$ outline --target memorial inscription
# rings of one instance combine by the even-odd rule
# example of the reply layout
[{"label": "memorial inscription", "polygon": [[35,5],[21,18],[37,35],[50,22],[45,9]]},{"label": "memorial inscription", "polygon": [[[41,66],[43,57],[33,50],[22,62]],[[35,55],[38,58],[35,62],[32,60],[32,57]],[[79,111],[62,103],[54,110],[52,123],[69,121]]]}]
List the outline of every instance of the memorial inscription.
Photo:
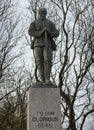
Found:
[{"label": "memorial inscription", "polygon": [[[59,36],[59,31],[56,29],[55,24],[46,18],[47,12],[46,8],[40,8],[39,10],[39,14],[38,19],[37,19],[31,23],[28,32],[29,33],[31,40],[31,48],[34,49],[34,55],[36,67],[39,72],[39,76],[40,82],[33,84],[29,90],[28,96],[28,100],[27,119],[27,130],[61,130],[61,123],[60,104],[60,94],[58,89],[50,80],[51,66],[52,68],[53,51],[57,50],[56,49],[56,45],[54,39],[55,38]],[[37,75],[36,77],[38,77]]]},{"label": "memorial inscription", "polygon": [[50,88],[30,88],[28,98],[28,102],[29,102],[27,111],[28,116],[27,121],[27,130],[61,130],[61,122],[60,105],[60,97],[59,93],[58,88],[53,88],[54,87]]},{"label": "memorial inscription", "polygon": [[32,122],[35,123],[38,128],[43,128],[48,127],[46,128],[51,128],[55,125],[53,124],[58,121],[58,117],[56,116],[54,111],[44,111],[46,112],[42,111],[37,111],[36,113],[32,118]]}]

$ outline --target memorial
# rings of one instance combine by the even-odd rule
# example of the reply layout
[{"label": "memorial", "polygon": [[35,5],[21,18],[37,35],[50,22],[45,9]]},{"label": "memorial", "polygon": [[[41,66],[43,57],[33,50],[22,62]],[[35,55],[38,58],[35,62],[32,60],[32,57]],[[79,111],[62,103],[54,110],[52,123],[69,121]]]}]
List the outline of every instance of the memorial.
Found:
[{"label": "memorial", "polygon": [[40,8],[39,11],[39,18],[31,23],[28,32],[31,38],[32,37],[33,37],[33,41],[31,41],[31,47],[34,51],[35,63],[39,72],[39,74],[40,82],[33,83],[28,92],[27,115],[27,130],[61,130],[61,116],[60,101],[60,97],[59,88],[50,81],[50,76],[52,64],[52,52],[56,50],[56,45],[53,38],[58,37],[59,33],[54,24],[50,20],[46,19],[47,10],[44,8]]}]

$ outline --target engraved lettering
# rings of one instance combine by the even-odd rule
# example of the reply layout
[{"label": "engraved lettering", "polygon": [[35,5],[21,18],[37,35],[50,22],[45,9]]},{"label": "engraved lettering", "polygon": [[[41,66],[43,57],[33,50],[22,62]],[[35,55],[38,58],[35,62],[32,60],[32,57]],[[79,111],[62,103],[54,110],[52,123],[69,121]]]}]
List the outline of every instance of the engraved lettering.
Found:
[{"label": "engraved lettering", "polygon": [[52,111],[53,112],[45,112],[45,116],[51,116],[56,114]]}]

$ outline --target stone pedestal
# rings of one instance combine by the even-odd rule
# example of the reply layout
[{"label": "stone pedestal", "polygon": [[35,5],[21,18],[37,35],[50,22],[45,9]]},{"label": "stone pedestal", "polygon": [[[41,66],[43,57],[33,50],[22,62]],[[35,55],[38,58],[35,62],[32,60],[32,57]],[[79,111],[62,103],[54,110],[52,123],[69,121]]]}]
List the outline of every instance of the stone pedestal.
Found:
[{"label": "stone pedestal", "polygon": [[29,90],[28,95],[28,100],[27,117],[27,130],[61,130],[61,117],[60,102],[60,98],[59,89],[53,86],[52,87],[50,86],[49,88],[49,86],[45,88],[43,87],[35,87],[36,85],[32,88],[32,86]]}]

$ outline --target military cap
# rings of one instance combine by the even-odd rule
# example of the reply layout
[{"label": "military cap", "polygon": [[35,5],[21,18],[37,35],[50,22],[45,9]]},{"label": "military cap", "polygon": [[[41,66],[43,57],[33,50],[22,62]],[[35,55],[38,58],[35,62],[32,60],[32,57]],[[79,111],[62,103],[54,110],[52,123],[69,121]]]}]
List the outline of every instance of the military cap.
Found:
[{"label": "military cap", "polygon": [[46,15],[47,13],[47,9],[45,8],[39,8],[39,13],[44,12]]}]

